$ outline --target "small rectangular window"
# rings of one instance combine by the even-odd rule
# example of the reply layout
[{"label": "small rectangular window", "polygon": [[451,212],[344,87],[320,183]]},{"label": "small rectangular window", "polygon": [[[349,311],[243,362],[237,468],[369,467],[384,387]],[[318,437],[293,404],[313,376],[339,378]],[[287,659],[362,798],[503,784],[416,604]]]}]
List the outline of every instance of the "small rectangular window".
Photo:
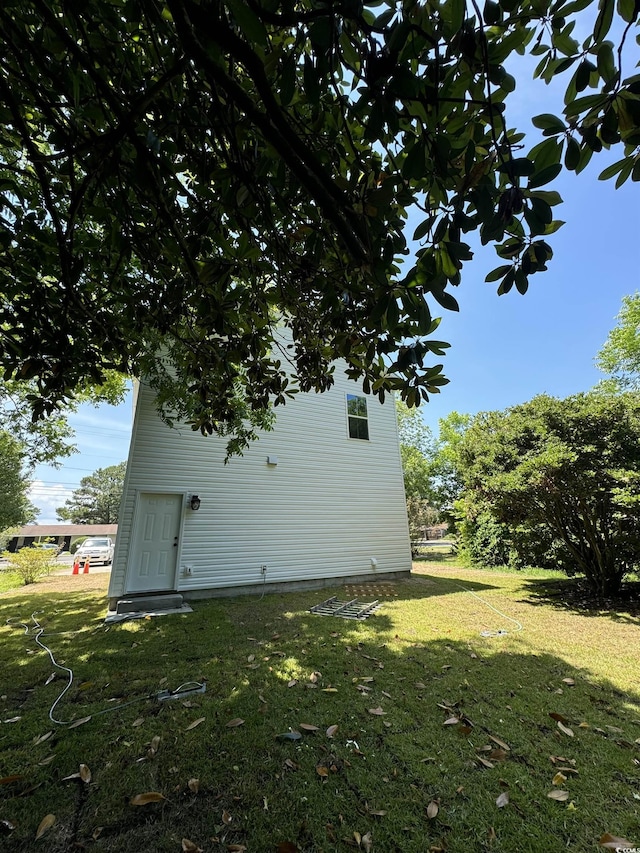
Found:
[{"label": "small rectangular window", "polygon": [[365,398],[355,395],[347,394],[347,408],[349,435],[350,438],[362,440],[369,440],[369,435],[367,409],[367,402]]}]

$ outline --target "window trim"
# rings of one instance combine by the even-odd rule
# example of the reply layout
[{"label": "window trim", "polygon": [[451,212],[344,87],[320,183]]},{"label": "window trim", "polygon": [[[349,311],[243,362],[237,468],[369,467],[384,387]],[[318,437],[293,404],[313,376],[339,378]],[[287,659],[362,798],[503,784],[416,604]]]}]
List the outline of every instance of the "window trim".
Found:
[{"label": "window trim", "polygon": [[[366,396],[349,392],[345,392],[345,405],[347,424],[347,436],[349,440],[360,441],[370,441],[369,416]],[[359,400],[363,401],[365,408],[366,416],[350,414],[349,407],[350,399]],[[366,429],[366,438],[356,435],[352,435],[351,428],[351,420],[359,422],[364,422]]]}]

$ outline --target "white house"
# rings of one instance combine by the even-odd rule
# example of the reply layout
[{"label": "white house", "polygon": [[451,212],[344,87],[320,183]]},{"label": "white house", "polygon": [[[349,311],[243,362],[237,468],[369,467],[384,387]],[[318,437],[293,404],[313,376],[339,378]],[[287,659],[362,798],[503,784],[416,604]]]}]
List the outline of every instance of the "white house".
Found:
[{"label": "white house", "polygon": [[390,398],[383,406],[337,370],[334,388],[322,394],[298,394],[294,400],[276,409],[277,419],[273,431],[264,433],[244,454],[225,463],[226,439],[204,436],[187,426],[168,428],[156,414],[152,390],[142,385],[138,395],[109,591],[110,607],[115,608],[119,600],[159,593],[179,593],[185,598],[293,588],[304,582],[321,586],[343,581],[396,577],[410,573],[411,555],[394,401]]}]

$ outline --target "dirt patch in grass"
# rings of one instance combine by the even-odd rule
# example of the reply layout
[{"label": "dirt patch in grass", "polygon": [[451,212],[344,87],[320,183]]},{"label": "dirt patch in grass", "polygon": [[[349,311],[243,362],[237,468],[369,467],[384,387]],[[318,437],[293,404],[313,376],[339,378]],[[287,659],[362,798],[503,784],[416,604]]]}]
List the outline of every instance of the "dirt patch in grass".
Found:
[{"label": "dirt patch in grass", "polygon": [[368,602],[376,599],[393,598],[398,596],[398,589],[396,585],[391,583],[363,583],[361,584],[349,584],[344,586],[344,593],[341,597],[345,597],[350,600],[354,598]]}]

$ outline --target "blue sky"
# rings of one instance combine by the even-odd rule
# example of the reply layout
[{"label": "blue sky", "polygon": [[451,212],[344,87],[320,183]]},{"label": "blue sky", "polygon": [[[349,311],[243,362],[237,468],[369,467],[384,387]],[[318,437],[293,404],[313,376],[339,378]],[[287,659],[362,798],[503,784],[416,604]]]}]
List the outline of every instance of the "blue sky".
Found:
[{"label": "blue sky", "polygon": [[[565,203],[554,209],[555,217],[566,221],[566,225],[549,239],[555,253],[547,272],[532,276],[529,292],[523,297],[515,291],[498,298],[495,284],[484,283],[485,274],[498,265],[493,249],[481,247],[463,272],[462,284],[453,291],[460,305],[460,314],[445,312],[437,337],[452,344],[443,364],[450,383],[422,409],[426,423],[437,433],[438,420],[454,410],[472,414],[482,410],[501,409],[527,400],[540,392],[562,397],[591,388],[602,377],[594,365],[594,358],[614,323],[624,295],[640,290],[640,222],[638,185],[630,182],[616,190],[612,181],[600,182],[596,178],[609,162],[622,157],[622,153],[596,155],[581,175],[565,174],[545,189],[558,189]],[[42,466],[36,471],[32,500],[41,510],[40,523],[56,522],[55,510],[88,473],[126,459],[132,419],[131,398],[119,407],[83,408],[70,419],[77,432],[78,452],[58,470]],[[544,112],[560,113],[554,91],[538,82],[519,83],[517,100],[509,106],[510,124],[528,132],[532,145],[536,141],[529,117]],[[410,221],[407,233],[412,233],[419,220]]]}]

